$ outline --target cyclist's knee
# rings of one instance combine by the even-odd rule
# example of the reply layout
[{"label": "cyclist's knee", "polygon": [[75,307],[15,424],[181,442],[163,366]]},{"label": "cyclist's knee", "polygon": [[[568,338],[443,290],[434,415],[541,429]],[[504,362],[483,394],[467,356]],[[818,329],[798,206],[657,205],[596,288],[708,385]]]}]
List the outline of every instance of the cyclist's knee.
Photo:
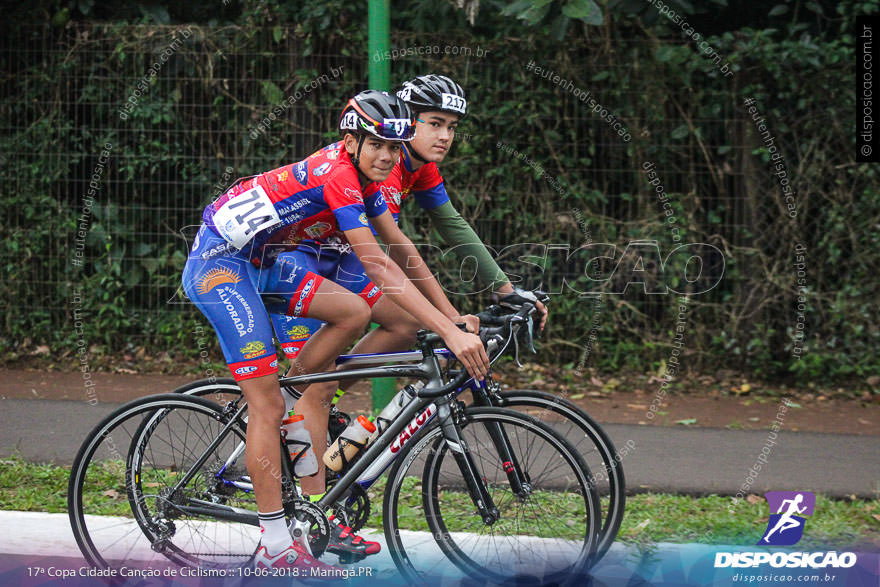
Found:
[{"label": "cyclist's knee", "polygon": [[251,382],[249,386],[247,381],[240,382],[249,405],[249,423],[256,421],[266,420],[272,422],[276,420],[280,421],[284,416],[284,400],[277,382],[277,378],[273,375],[271,380]]},{"label": "cyclist's knee", "polygon": [[369,324],[371,317],[371,310],[368,304],[359,298],[352,301],[344,317],[337,322],[336,326],[350,332],[355,336],[364,331]]},{"label": "cyclist's knee", "polygon": [[422,326],[416,319],[406,312],[402,312],[400,316],[389,324],[382,325],[383,328],[394,334],[396,339],[403,343],[409,344],[415,341],[417,332]]}]

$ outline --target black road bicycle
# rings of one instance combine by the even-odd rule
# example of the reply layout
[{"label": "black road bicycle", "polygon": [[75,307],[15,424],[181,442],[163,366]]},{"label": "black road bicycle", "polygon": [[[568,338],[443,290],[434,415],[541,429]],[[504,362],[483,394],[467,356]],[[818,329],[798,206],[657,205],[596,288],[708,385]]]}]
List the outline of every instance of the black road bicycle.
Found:
[{"label": "black road bicycle", "polygon": [[[614,542],[623,518],[625,503],[625,478],[620,456],[609,436],[590,415],[574,403],[562,396],[538,390],[515,389],[503,390],[490,374],[483,386],[471,378],[465,385],[473,398],[472,405],[482,407],[494,406],[512,409],[526,413],[549,425],[569,441],[578,452],[593,473],[595,490],[601,499],[602,518],[596,559],[601,558]],[[233,378],[199,379],[179,388],[174,392],[212,398],[221,402],[229,401],[242,393]],[[359,531],[369,516],[370,506],[366,491],[386,469],[389,463],[383,460],[368,468],[358,483],[365,491],[360,494],[357,515],[345,518],[354,531]],[[372,364],[423,359],[421,351],[412,352],[354,355],[342,355],[337,360],[338,365]],[[505,313],[521,310],[526,299],[506,298],[505,306],[493,306],[478,315],[483,325],[500,326]],[[331,441],[350,421],[349,415],[338,411],[332,406],[330,416]],[[513,353],[517,360],[520,346],[534,350],[532,344],[532,325],[527,321],[523,326],[522,339],[514,340]],[[288,379],[282,378],[282,388],[298,399],[300,392],[285,383]],[[437,349],[434,354],[448,359],[450,355],[446,349]]]},{"label": "black road bicycle", "polygon": [[[282,470],[272,472],[280,478],[292,536],[320,557],[329,539],[329,510],[362,527],[370,509],[366,488],[373,486],[386,468],[391,467],[384,489],[383,520],[385,539],[397,569],[410,581],[425,582],[450,572],[494,582],[525,576],[554,581],[579,575],[595,560],[602,520],[595,480],[580,452],[559,433],[531,416],[497,406],[503,401],[491,383],[476,383],[462,370],[441,370],[439,358],[448,355],[437,335],[420,331],[418,356],[393,358],[397,364],[283,378],[284,386],[376,377],[409,377],[427,382],[385,430],[337,476],[322,499],[314,505],[301,499],[293,473],[295,464],[283,449]],[[238,392],[223,406],[197,395],[165,394],[140,399],[125,405],[99,423],[82,446],[72,468],[68,497],[69,515],[76,540],[89,563],[100,568],[115,568],[138,561],[149,567],[161,559],[189,567],[222,571],[248,568],[260,538],[252,486],[243,465],[247,407]],[[493,362],[518,343],[535,307],[526,301],[516,313],[485,315],[481,334]],[[482,406],[466,407],[457,395],[469,388]]]}]

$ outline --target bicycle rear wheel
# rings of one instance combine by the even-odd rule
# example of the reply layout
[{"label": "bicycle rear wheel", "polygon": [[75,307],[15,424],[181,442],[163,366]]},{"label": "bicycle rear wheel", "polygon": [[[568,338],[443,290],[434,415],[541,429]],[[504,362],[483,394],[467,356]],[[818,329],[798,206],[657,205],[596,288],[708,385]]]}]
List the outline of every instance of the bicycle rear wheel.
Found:
[{"label": "bicycle rear wheel", "polygon": [[[530,416],[500,408],[465,408],[465,421],[460,425],[462,436],[501,516],[491,525],[484,524],[468,494],[462,474],[450,452],[438,422],[404,448],[388,478],[383,513],[386,538],[397,567],[411,582],[426,583],[444,579],[469,578],[496,583],[531,581],[544,583],[568,579],[585,571],[596,548],[601,516],[589,469],[571,445],[555,431]],[[508,439],[513,456],[528,483],[526,491],[515,495],[508,480],[509,463],[503,462],[487,431],[489,426],[500,426]],[[425,520],[413,519],[412,510],[423,510]]]},{"label": "bicycle rear wheel", "polygon": [[89,564],[98,568],[155,567],[172,562],[180,565],[210,567],[233,567],[249,563],[259,541],[259,528],[240,521],[227,521],[179,509],[202,502],[212,505],[234,506],[256,518],[256,507],[251,494],[237,489],[232,490],[216,477],[216,470],[245,438],[244,426],[235,422],[190,481],[176,492],[171,490],[228,423],[228,418],[216,405],[204,399],[174,394],[166,394],[139,399],[123,406],[99,423],[82,445],[72,468],[68,491],[69,516],[76,541]]}]

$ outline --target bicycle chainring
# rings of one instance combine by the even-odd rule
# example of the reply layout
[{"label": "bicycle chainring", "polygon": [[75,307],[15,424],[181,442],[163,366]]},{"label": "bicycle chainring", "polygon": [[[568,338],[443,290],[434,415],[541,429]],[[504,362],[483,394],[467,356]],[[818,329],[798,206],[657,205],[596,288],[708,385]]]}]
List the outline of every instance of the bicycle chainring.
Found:
[{"label": "bicycle chainring", "polygon": [[355,533],[364,527],[369,517],[371,509],[370,500],[366,491],[359,484],[354,483],[344,497],[333,507],[334,513],[339,520],[346,526],[350,526]]},{"label": "bicycle chainring", "polygon": [[318,558],[324,553],[328,545],[330,537],[330,523],[325,513],[317,506],[307,501],[297,499],[288,503],[285,508],[290,517],[289,529],[295,542],[302,544],[303,540],[307,539],[312,556]]}]

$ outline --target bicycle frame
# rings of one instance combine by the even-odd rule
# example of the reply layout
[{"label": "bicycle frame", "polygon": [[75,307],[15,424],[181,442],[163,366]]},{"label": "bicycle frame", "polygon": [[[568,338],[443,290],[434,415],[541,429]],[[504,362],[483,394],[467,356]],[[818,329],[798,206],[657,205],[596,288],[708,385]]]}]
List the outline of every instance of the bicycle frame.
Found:
[{"label": "bicycle frame", "polygon": [[[465,389],[470,389],[486,401],[489,399],[485,382],[479,383],[472,378],[468,378],[439,397],[414,397],[390,424],[358,458],[357,462],[332,486],[317,503],[323,510],[338,501],[355,482],[365,489],[369,488],[395,460],[404,444],[437,416],[440,420],[443,435],[466,480],[469,493],[484,522],[491,523],[497,519],[498,512],[473,462],[470,454],[459,437],[454,416],[456,397]],[[336,364],[370,364],[394,362],[406,360],[419,362],[320,373],[280,378],[280,385],[309,385],[313,383],[380,377],[406,377],[427,381],[423,393],[444,388],[438,357],[453,357],[447,349],[433,349],[429,343],[423,343],[421,351],[340,356]],[[502,428],[496,425],[488,431],[499,453],[513,491],[518,494],[529,489]],[[217,518],[258,525],[257,516],[252,512],[226,506],[202,503],[195,506],[177,505],[182,512],[212,515]],[[224,479],[221,474],[243,453],[240,445],[229,458],[217,476],[219,481],[246,491],[252,491],[252,484]],[[286,451],[282,451],[282,468],[288,483],[292,479],[293,463]],[[182,487],[200,463],[198,462],[174,488]],[[231,429],[231,425],[224,429],[211,445],[217,445]],[[236,417],[241,415],[245,406],[236,406]]]}]

